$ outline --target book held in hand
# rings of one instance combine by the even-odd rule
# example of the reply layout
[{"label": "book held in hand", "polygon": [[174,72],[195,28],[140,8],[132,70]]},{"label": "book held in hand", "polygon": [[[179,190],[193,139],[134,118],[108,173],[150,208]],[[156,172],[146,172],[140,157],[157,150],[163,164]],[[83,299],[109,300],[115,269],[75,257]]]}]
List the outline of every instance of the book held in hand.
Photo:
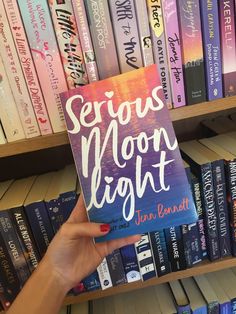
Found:
[{"label": "book held in hand", "polygon": [[164,104],[163,92],[156,65],[143,68],[72,90],[61,94],[61,98],[73,153],[89,218],[91,222],[108,223],[111,227],[111,232],[105,236],[95,240],[98,242],[162,229],[179,225],[192,223],[197,220],[197,216],[191,193],[180,155],[177,142],[167,108]]}]

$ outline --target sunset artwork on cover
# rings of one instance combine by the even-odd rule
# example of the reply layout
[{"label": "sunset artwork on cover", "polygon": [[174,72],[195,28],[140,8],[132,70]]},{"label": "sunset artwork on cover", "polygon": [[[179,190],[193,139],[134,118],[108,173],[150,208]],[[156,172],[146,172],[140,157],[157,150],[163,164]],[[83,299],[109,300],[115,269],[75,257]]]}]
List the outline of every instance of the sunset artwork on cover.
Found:
[{"label": "sunset artwork on cover", "polygon": [[111,231],[106,235],[94,240],[98,242],[159,230],[173,226],[192,223],[197,220],[197,215],[170,117],[169,112],[163,102],[164,98],[161,84],[156,65],[143,68],[80,87],[61,94],[61,99],[66,121],[68,133],[78,174],[89,219],[92,222],[111,224]]}]

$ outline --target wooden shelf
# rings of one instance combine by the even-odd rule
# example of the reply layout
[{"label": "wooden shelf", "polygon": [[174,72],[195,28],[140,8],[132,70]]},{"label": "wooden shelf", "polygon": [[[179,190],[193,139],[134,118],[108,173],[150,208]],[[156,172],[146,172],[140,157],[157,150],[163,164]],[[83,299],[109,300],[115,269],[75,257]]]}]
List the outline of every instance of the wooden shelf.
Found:
[{"label": "wooden shelf", "polygon": [[73,304],[104,297],[126,292],[147,287],[152,286],[163,283],[193,276],[211,272],[228,268],[235,267],[236,265],[236,258],[227,258],[214,262],[203,262],[197,266],[183,271],[175,272],[169,274],[158,278],[154,278],[149,280],[145,282],[140,281],[123,285],[122,285],[105,290],[99,290],[91,292],[84,293],[78,296],[69,296],[65,298],[64,305]]},{"label": "wooden shelf", "polygon": [[[68,137],[66,132],[63,132],[50,135],[37,137],[35,138],[0,145],[0,158],[19,154],[26,153],[49,148],[65,145],[69,143]],[[195,105],[182,107],[177,109],[170,110],[170,115],[173,122],[214,113],[235,108],[236,110],[236,96],[232,97],[224,98],[214,101],[201,103]]]}]

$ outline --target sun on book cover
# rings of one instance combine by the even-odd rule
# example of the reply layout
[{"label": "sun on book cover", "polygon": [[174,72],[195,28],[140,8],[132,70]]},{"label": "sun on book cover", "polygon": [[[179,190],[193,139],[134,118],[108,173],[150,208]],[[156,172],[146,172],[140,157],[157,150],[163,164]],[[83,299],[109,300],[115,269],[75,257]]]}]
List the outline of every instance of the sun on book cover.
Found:
[{"label": "sun on book cover", "polygon": [[73,153],[88,213],[89,219],[94,222],[110,223],[112,231],[107,235],[95,241],[101,241],[167,228],[171,226],[191,223],[197,220],[196,212],[189,186],[180,155],[178,145],[168,111],[164,103],[164,96],[156,65],[143,68],[72,90],[61,94],[61,98]]}]

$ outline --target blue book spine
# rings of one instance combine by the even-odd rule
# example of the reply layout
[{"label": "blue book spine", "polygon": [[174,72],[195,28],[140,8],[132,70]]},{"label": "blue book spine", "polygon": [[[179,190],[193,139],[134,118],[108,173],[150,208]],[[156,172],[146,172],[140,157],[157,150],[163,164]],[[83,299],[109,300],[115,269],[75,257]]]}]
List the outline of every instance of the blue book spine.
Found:
[{"label": "blue book spine", "polygon": [[26,206],[25,208],[25,212],[31,228],[37,247],[42,258],[45,253],[49,244],[51,241],[54,235],[52,227],[47,211],[45,204],[42,200],[41,202],[34,203]]},{"label": "blue book spine", "polygon": [[232,314],[236,314],[236,299],[232,299],[231,302],[231,312]]},{"label": "blue book spine", "polygon": [[212,100],[223,97],[222,74],[222,62],[221,58],[220,35],[219,21],[218,10],[218,0],[200,0],[201,15],[203,42],[204,53],[205,59],[206,81],[206,85],[208,97],[208,100]]},{"label": "blue book spine", "polygon": [[126,278],[128,283],[140,280],[141,278],[135,249],[134,245],[130,245],[120,248],[120,251],[124,268],[125,274],[126,274]]},{"label": "blue book spine", "polygon": [[99,279],[97,271],[95,271],[83,280],[84,288],[85,286],[86,291],[94,291],[100,289],[101,289],[101,285]]},{"label": "blue book spine", "polygon": [[213,170],[213,174],[214,186],[216,206],[216,210],[217,214],[218,222],[219,237],[220,253],[221,257],[226,257],[231,255],[230,231],[229,221],[228,208],[226,192],[225,170],[224,165],[224,160],[219,160],[212,163]]},{"label": "blue book spine", "polygon": [[112,282],[112,285],[115,286],[122,284],[127,283],[126,277],[122,261],[122,258],[119,249],[116,249],[110,254],[106,257],[107,263],[111,278]]},{"label": "blue book spine", "polygon": [[68,219],[70,215],[76,204],[78,195],[77,195],[75,191],[69,191],[71,192],[62,193],[60,196],[60,205],[62,210],[63,218],[63,223]]},{"label": "blue book spine", "polygon": [[160,277],[167,274],[171,272],[170,262],[169,262],[167,249],[164,231],[160,230],[161,231],[150,232],[150,238],[153,254],[154,259],[156,268],[156,270],[158,277]]},{"label": "blue book spine", "polygon": [[198,263],[202,261],[202,253],[201,248],[199,231],[197,222],[189,225],[182,225],[182,234],[184,247],[185,261],[186,259],[187,268],[189,268]]},{"label": "blue book spine", "polygon": [[191,310],[190,305],[182,306],[178,306],[177,304],[177,314],[191,314]]},{"label": "blue book spine", "polygon": [[135,247],[141,275],[142,280],[145,281],[151,278],[156,277],[156,274],[154,262],[152,253],[150,239],[149,240],[149,236],[146,232],[146,234],[142,234],[141,238],[139,242],[135,243]]},{"label": "blue book spine", "polygon": [[59,196],[57,199],[53,199],[47,202],[45,202],[48,213],[51,223],[54,233],[56,234],[60,228],[64,221],[64,217],[63,210],[61,206],[61,201]]},{"label": "blue book spine", "polygon": [[220,314],[231,314],[231,303],[229,302],[225,302],[227,303],[220,304]]},{"label": "blue book spine", "polygon": [[192,310],[192,314],[208,314],[207,306],[202,306],[202,307],[197,309],[193,311]]}]

